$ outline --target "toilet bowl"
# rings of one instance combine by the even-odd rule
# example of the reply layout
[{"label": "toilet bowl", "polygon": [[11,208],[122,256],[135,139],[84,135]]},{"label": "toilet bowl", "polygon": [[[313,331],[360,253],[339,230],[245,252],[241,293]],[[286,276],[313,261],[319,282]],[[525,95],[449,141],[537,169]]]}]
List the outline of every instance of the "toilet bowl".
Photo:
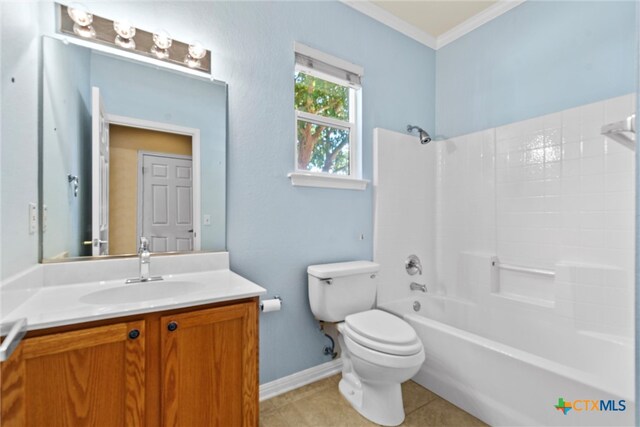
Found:
[{"label": "toilet bowl", "polygon": [[[403,422],[405,416],[402,401],[401,383],[408,380],[417,373],[425,358],[423,346],[410,325],[394,315],[378,310],[370,310],[349,316],[343,323],[338,324],[339,340],[342,350],[343,372],[339,387],[341,393],[361,415],[378,424],[388,426],[396,426]],[[395,329],[405,333],[384,336],[380,329],[375,327],[385,321],[385,332]],[[351,324],[356,318],[361,330],[355,331]],[[361,332],[370,332],[367,336]]]},{"label": "toilet bowl", "polygon": [[416,333],[410,325],[402,319],[384,311],[373,309],[377,288],[377,273],[380,265],[367,261],[348,262],[308,266],[309,304],[315,318],[321,321],[337,323],[339,335],[338,341],[342,351],[343,370],[339,388],[340,392],[361,415],[380,425],[393,426],[401,424],[405,417],[402,400],[401,384],[417,373],[425,358],[423,346]]}]

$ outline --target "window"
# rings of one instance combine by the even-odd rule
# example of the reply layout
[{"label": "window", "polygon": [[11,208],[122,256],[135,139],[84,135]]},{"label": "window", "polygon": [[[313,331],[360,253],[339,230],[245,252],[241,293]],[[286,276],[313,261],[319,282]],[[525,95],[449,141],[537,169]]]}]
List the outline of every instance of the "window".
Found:
[{"label": "window", "polygon": [[[296,64],[294,78],[295,87],[294,102],[296,121],[295,172],[289,175],[294,185],[306,185],[337,188],[354,188],[354,183],[363,190],[366,186],[366,181],[361,180],[360,103],[362,68],[302,45],[296,44]],[[354,181],[349,183],[344,180]]]}]

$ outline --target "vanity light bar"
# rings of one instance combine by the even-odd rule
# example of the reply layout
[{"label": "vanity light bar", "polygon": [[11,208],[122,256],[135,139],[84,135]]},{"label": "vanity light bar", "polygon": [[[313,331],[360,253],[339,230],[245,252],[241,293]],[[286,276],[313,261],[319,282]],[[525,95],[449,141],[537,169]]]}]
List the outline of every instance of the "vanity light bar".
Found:
[{"label": "vanity light bar", "polygon": [[195,42],[190,44],[172,39],[166,31],[160,30],[154,33],[136,28],[126,21],[115,21],[92,14],[83,7],[76,5],[69,6],[58,4],[59,32],[68,36],[104,45],[189,69],[211,74],[211,51],[203,48],[201,43]]}]

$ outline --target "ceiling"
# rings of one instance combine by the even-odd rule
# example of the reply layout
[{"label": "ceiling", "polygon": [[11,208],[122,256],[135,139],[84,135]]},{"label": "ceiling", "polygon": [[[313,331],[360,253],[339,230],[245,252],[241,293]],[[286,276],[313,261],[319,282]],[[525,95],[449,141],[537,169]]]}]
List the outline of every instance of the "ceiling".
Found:
[{"label": "ceiling", "polygon": [[372,3],[422,31],[436,38],[472,17],[497,3],[497,0],[415,0],[411,1],[403,0],[374,0]]}]

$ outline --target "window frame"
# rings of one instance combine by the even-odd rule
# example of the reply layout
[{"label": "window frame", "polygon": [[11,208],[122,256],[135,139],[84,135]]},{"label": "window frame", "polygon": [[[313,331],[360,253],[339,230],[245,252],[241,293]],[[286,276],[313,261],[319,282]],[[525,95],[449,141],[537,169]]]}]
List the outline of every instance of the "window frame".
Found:
[{"label": "window frame", "polygon": [[[362,86],[307,66],[295,61],[294,74],[299,72],[349,88],[349,117],[348,121],[323,116],[298,110],[294,104],[294,172],[289,174],[293,185],[364,190],[368,182],[362,179],[362,113]],[[347,130],[349,131],[349,174],[341,174],[312,171],[298,168],[298,120],[318,125]],[[363,68],[300,44],[296,43],[294,47],[295,52],[348,72],[362,76]]]}]

